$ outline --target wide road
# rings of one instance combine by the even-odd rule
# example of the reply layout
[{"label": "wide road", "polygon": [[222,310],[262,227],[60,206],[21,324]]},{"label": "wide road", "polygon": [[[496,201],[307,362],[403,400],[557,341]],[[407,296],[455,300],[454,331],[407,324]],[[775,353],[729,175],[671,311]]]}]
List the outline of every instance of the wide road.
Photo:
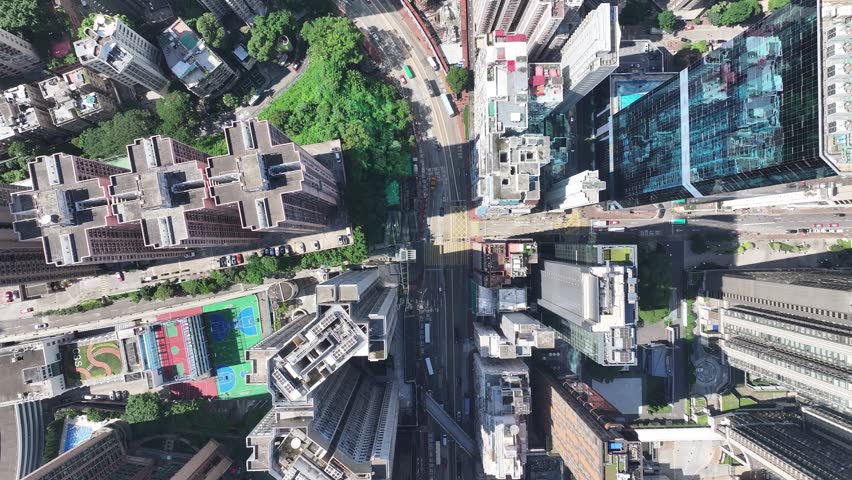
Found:
[{"label": "wide road", "polygon": [[[382,71],[399,84],[402,95],[410,101],[417,140],[420,176],[428,196],[423,200],[427,221],[425,241],[420,242],[418,256],[425,259],[426,269],[422,284],[427,303],[433,307],[431,357],[436,374],[429,379],[432,392],[453,419],[462,410],[464,392],[469,384],[469,371],[463,346],[467,336],[467,294],[469,246],[467,207],[467,189],[463,153],[463,141],[457,117],[450,117],[444,110],[439,97],[430,95],[429,81],[442,93],[448,92],[442,73],[432,70],[426,59],[431,53],[418,37],[400,4],[386,0],[339,0],[336,5],[361,29],[380,58]],[[471,462],[465,453],[459,456],[452,441],[442,448],[442,465],[437,471],[437,478],[472,478]],[[400,79],[405,64],[412,69],[414,76],[403,85]],[[464,472],[457,472],[457,462],[465,462]],[[442,431],[433,424],[436,439],[440,439]],[[436,181],[434,190],[430,186],[433,175]]]}]

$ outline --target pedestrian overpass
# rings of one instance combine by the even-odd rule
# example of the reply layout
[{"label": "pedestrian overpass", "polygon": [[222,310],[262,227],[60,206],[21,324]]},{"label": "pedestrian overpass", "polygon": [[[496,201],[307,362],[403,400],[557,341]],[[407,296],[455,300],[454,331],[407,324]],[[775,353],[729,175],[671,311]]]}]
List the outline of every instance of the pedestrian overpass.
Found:
[{"label": "pedestrian overpass", "polygon": [[428,392],[421,390],[424,404],[427,413],[454,439],[459,447],[472,458],[479,458],[479,453],[476,444],[455,421]]}]

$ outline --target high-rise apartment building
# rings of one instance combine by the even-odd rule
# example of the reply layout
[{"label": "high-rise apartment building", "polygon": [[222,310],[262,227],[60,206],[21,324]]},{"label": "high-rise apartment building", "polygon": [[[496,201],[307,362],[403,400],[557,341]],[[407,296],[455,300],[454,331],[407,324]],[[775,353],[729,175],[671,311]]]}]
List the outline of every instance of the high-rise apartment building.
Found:
[{"label": "high-rise apartment building", "polygon": [[233,206],[216,206],[208,186],[206,154],[196,149],[170,138],[154,136],[149,138],[138,139],[127,148],[131,171],[113,176],[111,180],[110,192],[112,211],[116,216],[119,224],[136,224],[140,227],[145,246],[157,249],[183,247],[196,247],[245,244],[259,237],[259,233],[243,229],[238,209]]},{"label": "high-rise apartment building", "polygon": [[46,262],[51,265],[62,266],[92,263],[107,263],[173,257],[181,254],[180,250],[157,250],[145,246],[142,234],[137,224],[121,225],[113,211],[109,176],[127,172],[126,169],[72,155],[58,153],[53,155],[38,157],[28,165],[33,186],[31,190],[13,193],[12,213],[16,216],[14,228],[21,241],[41,240]]},{"label": "high-rise apartment building", "polygon": [[59,76],[53,77],[38,83],[38,89],[45,100],[53,105],[49,110],[50,117],[54,126],[73,133],[78,133],[87,128],[94,126],[99,122],[110,118],[117,112],[117,104],[112,89],[104,79],[85,67],[81,67],[67,72]]},{"label": "high-rise apartment building", "polygon": [[73,341],[73,335],[65,334],[42,338],[38,340],[16,344],[0,348],[0,376],[3,380],[0,384],[0,406],[7,406],[21,403],[53,398],[68,390],[61,363],[61,347]]},{"label": "high-rise apartment building", "polygon": [[230,13],[231,11],[227,4],[224,0],[198,0],[203,5],[215,15],[220,20]]},{"label": "high-rise apartment building", "polygon": [[26,74],[37,69],[41,66],[41,61],[32,44],[21,38],[5,30],[0,29],[0,78],[5,77],[14,77]]},{"label": "high-rise apartment building", "polygon": [[531,412],[529,372],[525,363],[519,359],[501,360],[481,357],[478,353],[474,353],[474,376],[475,402],[474,419],[475,431],[479,432],[476,439],[481,452],[483,470],[485,474],[492,477],[518,479],[522,478],[527,450],[527,417]]},{"label": "high-rise apartment building", "polygon": [[179,470],[171,477],[171,480],[217,480],[223,476],[228,470],[234,461],[229,457],[225,447],[215,440],[211,439]]},{"label": "high-rise apartment building", "polygon": [[127,438],[129,434],[129,426],[119,421],[97,430],[89,440],[52,460],[24,478],[26,480],[68,480],[84,478],[102,480],[144,480],[151,478],[155,462],[153,458],[138,457],[129,454],[127,448]]},{"label": "high-rise apartment building", "polygon": [[588,94],[601,82],[617,69],[619,65],[620,26],[618,22],[618,7],[604,2],[586,15],[562,49],[561,63],[566,89],[564,102],[559,109],[568,109]]},{"label": "high-rise apartment building", "polygon": [[224,129],[229,154],[208,159],[207,175],[211,184],[211,193],[219,206],[234,205],[238,207],[243,227],[255,231],[278,231],[290,233],[313,233],[326,228],[329,209],[338,204],[339,196],[335,178],[331,171],[268,122],[253,120],[237,121]]},{"label": "high-rise apartment building", "polygon": [[497,30],[508,32],[522,12],[523,0],[474,0],[472,4],[472,11],[474,22],[474,29],[476,34],[487,34]]},{"label": "high-rise apartment building", "polygon": [[572,478],[579,480],[604,480],[614,478],[636,478],[632,473],[641,472],[642,454],[641,443],[632,440],[624,429],[622,415],[603,397],[587,385],[574,379],[559,380],[545,368],[539,366],[531,369],[532,402],[535,413],[533,419],[540,433],[549,437],[553,451],[561,457]]},{"label": "high-rise apartment building", "polygon": [[602,366],[627,366],[636,365],[636,323],[638,316],[637,278],[633,266],[609,263],[588,265],[545,260],[542,266],[539,306],[548,311],[543,317],[543,323],[551,327],[571,346]]},{"label": "high-rise apartment building", "polygon": [[824,480],[845,480],[852,469],[852,457],[849,452],[852,441],[852,418],[823,407],[786,405],[782,403],[768,406],[754,406],[711,418],[714,429],[721,434],[726,452],[734,455],[744,464],[750,464],[753,471],[763,467],[771,473],[773,478],[788,480],[815,479]]},{"label": "high-rise apartment building", "polygon": [[131,87],[139,85],[156,92],[163,93],[168,88],[169,81],[164,75],[160,67],[161,53],[159,49],[116,17],[98,15],[92,27],[85,30],[87,38],[74,42],[75,53],[83,65],[105,76]]},{"label": "high-rise apartment building", "polygon": [[52,105],[46,101],[37,87],[27,84],[22,84],[4,91],[0,97],[0,144],[7,145],[13,141],[26,139],[36,141],[50,140],[67,135],[71,132],[56,127],[53,123],[50,111]]},{"label": "high-rise apartment building", "polygon": [[[851,117],[831,106],[843,77],[839,72],[851,69],[848,57],[838,58],[838,44],[832,42],[822,49],[821,42],[839,33],[849,39],[847,27],[837,28],[835,21],[847,26],[851,14],[841,1],[793,0],[789,5],[775,10],[743,33],[715,49],[702,59],[613,116],[611,131],[611,163],[614,168],[609,197],[624,207],[692,197],[703,197],[835,175],[837,171],[852,171],[851,150],[846,139]],[[831,124],[836,113],[848,120]]]},{"label": "high-rise apartment building", "polygon": [[820,271],[766,271],[762,272],[731,272],[723,274],[718,282],[709,282],[707,293],[718,301],[722,350],[730,365],[746,372],[752,377],[779,384],[794,391],[800,396],[812,402],[828,405],[837,410],[852,413],[852,325],[852,279],[844,272]]},{"label": "high-rise apartment building", "polygon": [[606,189],[606,182],[599,179],[599,173],[596,171],[588,170],[576,174],[568,178],[559,181],[552,185],[546,194],[544,198],[547,210],[565,210],[599,203],[600,199],[600,192]]},{"label": "high-rise apartment building", "polygon": [[202,98],[219,96],[230,89],[239,79],[239,74],[210,49],[204,40],[199,38],[191,28],[181,19],[176,19],[159,37],[159,43],[164,55],[167,64],[175,76],[183,82],[189,91]]},{"label": "high-rise apartment building", "polygon": [[835,169],[843,175],[852,174],[852,142],[848,141],[852,133],[852,107],[848,102],[852,92],[852,84],[849,80],[852,69],[852,61],[848,54],[848,46],[852,40],[852,30],[848,27],[852,21],[852,9],[846,0],[822,0],[818,3],[820,28],[818,33],[822,47],[821,68],[823,107],[821,113],[820,133],[823,138],[824,154]]},{"label": "high-rise apartment building", "polygon": [[535,60],[545,56],[546,51],[562,23],[570,20],[578,15],[579,7],[582,3],[575,0],[529,0],[523,12],[514,28],[515,32],[522,33],[526,36],[528,44],[528,54],[531,59]]}]

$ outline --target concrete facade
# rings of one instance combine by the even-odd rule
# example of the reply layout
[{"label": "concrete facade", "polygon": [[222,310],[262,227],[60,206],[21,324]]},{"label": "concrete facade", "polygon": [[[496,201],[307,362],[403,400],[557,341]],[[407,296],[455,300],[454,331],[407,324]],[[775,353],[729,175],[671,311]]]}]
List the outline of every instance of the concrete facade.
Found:
[{"label": "concrete facade", "polygon": [[31,43],[5,30],[0,29],[0,77],[13,77],[26,74],[40,68],[41,64],[41,60]]}]

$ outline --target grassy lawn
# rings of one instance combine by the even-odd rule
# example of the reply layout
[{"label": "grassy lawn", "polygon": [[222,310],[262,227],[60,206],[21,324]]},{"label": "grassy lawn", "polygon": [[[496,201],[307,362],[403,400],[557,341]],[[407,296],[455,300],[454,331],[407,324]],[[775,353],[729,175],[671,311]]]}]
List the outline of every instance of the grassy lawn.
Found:
[{"label": "grassy lawn", "polygon": [[657,309],[655,310],[640,310],[639,316],[642,321],[647,324],[651,324],[656,323],[660,321],[668,315],[669,311],[668,309]]},{"label": "grassy lawn", "polygon": [[735,249],[735,253],[740,254],[753,249],[755,248],[755,244],[751,242],[743,242],[745,243],[740,243],[736,250]]},{"label": "grassy lawn", "polygon": [[721,400],[721,410],[724,412],[737,409],[740,405],[739,399],[735,395],[731,393],[723,396]]},{"label": "grassy lawn", "polygon": [[704,411],[702,410],[706,408],[706,399],[703,397],[695,397],[694,400],[695,410],[698,411]]},{"label": "grassy lawn", "polygon": [[756,404],[757,403],[754,399],[747,397],[741,397],[739,403],[740,407],[744,407]]},{"label": "grassy lawn", "polygon": [[605,480],[616,480],[617,478],[617,466],[614,464],[608,464],[606,465],[605,466]]},{"label": "grassy lawn", "polygon": [[697,424],[702,426],[706,426],[709,424],[707,415],[699,415],[697,418]]},{"label": "grassy lawn", "polygon": [[840,239],[834,244],[829,246],[828,249],[830,251],[837,252],[852,249],[852,240],[846,239]]},{"label": "grassy lawn", "polygon": [[803,252],[809,249],[809,245],[804,243],[800,245],[793,245],[782,242],[770,242],[769,246],[772,250],[777,251],[782,251],[788,253],[798,253]]},{"label": "grassy lawn", "polygon": [[605,259],[608,255],[610,261],[615,262],[631,262],[632,260],[630,257],[631,249],[623,248],[612,248],[604,251]]},{"label": "grassy lawn", "polygon": [[469,105],[465,105],[462,113],[463,117],[462,116],[464,127],[465,139],[469,139],[470,121],[470,114]]}]

